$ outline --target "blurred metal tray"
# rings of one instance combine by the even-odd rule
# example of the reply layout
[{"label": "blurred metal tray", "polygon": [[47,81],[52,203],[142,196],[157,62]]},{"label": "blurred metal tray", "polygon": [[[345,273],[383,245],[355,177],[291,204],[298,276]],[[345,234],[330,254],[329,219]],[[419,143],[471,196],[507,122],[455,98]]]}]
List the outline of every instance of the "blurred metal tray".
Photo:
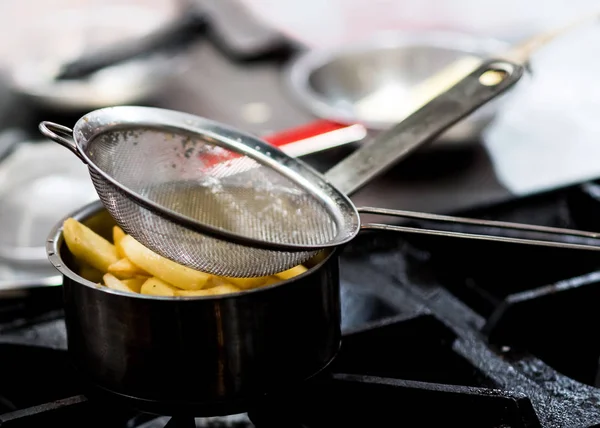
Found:
[{"label": "blurred metal tray", "polygon": [[46,259],[45,244],[48,232],[62,217],[86,203],[98,199],[97,195],[89,179],[86,167],[56,144],[50,142],[22,141],[13,150],[0,164],[0,293],[10,290],[52,285],[60,285],[61,281],[55,270]]}]

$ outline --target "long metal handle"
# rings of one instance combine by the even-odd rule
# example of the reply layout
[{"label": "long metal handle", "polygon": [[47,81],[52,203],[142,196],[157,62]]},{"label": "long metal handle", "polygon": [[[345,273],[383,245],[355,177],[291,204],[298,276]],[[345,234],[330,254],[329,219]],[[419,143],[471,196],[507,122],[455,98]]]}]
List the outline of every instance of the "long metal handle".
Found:
[{"label": "long metal handle", "polygon": [[[456,224],[463,224],[512,230],[525,231],[557,235],[600,240],[600,233],[517,223],[475,219],[399,210],[394,210],[369,207],[362,207],[357,210],[362,214],[372,214],[415,219],[444,222]],[[597,245],[571,243],[560,241],[532,239],[459,232],[376,223],[366,223],[361,225],[361,229],[381,230],[449,237],[463,238],[499,242],[534,245],[549,247],[600,251],[600,241]]]},{"label": "long metal handle", "polygon": [[429,142],[468,115],[509,88],[521,78],[524,68],[518,64],[502,60],[491,59],[483,62],[479,67],[448,90],[435,98],[394,127],[378,135],[371,141],[364,144],[349,156],[328,171],[325,175],[328,180],[343,193],[350,195],[374,178],[385,172],[400,160],[424,144]]}]

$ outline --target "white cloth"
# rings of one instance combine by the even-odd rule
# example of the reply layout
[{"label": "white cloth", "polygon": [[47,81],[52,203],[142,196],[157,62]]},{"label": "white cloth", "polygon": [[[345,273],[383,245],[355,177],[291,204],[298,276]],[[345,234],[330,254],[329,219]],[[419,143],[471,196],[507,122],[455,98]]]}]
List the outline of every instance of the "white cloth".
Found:
[{"label": "white cloth", "polygon": [[515,194],[521,195],[533,193],[600,177],[600,55],[596,55],[600,44],[600,25],[585,28],[557,40],[536,54],[532,62],[533,77],[518,83],[496,120],[488,129],[485,136],[485,145],[491,157],[497,175],[502,184]]}]

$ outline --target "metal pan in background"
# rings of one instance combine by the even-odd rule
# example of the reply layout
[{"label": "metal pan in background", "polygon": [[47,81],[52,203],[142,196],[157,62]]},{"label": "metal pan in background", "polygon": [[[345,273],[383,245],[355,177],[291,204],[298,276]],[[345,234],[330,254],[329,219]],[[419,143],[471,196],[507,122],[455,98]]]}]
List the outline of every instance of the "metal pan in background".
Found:
[{"label": "metal pan in background", "polygon": [[236,0],[180,0],[165,8],[164,3],[150,0],[139,4],[104,4],[70,7],[49,7],[49,11],[28,12],[26,24],[7,29],[17,41],[0,45],[6,64],[1,64],[7,69],[8,81],[15,93],[36,104],[64,111],[90,110],[108,106],[137,103],[148,101],[189,68],[188,48],[199,39],[206,38],[216,45],[229,59],[245,61],[260,58],[285,48],[287,40],[257,20]]},{"label": "metal pan in background", "polygon": [[90,53],[100,52],[94,57],[99,58],[106,46],[119,46],[125,55],[144,45],[134,41],[150,42],[183,19],[177,16],[169,17],[151,4],[128,5],[102,4],[97,7],[82,5],[69,8],[49,7],[49,11],[29,12],[25,23],[12,27],[10,22],[5,29],[12,34],[11,41],[0,44],[3,59],[0,65],[6,76],[5,80],[15,94],[36,105],[63,111],[76,111],[147,100],[188,67],[185,53],[175,49],[164,49],[141,54],[108,66],[89,75],[76,79],[56,79],[64,66]]},{"label": "metal pan in background", "polygon": [[[449,87],[456,81],[475,68],[482,59],[505,51],[511,46],[506,43],[495,39],[459,33],[428,31],[399,31],[378,34],[359,42],[328,49],[312,49],[300,54],[285,67],[284,81],[292,97],[317,117],[343,123],[358,123],[376,132],[386,129],[401,121],[426,101]],[[431,147],[463,146],[479,141],[483,130],[491,123],[504,96],[474,113],[441,135]]]},{"label": "metal pan in background", "polygon": [[17,141],[11,152],[0,163],[0,297],[19,296],[29,290],[40,287],[61,285],[61,279],[48,261],[45,248],[48,230],[67,212],[98,198],[93,186],[90,184],[86,168],[78,162],[73,162],[72,156],[65,156],[64,150],[56,150],[56,145],[43,141],[31,141],[24,138]]}]

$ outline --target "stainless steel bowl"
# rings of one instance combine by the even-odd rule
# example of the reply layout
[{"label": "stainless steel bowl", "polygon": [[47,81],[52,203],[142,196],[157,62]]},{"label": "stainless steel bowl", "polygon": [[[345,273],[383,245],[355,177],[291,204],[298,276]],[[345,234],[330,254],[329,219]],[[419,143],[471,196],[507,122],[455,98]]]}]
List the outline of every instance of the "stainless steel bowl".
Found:
[{"label": "stainless steel bowl", "polygon": [[62,284],[61,278],[48,260],[45,247],[48,232],[65,214],[84,204],[98,199],[85,165],[54,143],[45,141],[30,141],[24,138],[16,141],[16,146],[9,155],[0,162],[0,299],[6,296],[16,296],[39,287],[54,286]]},{"label": "stainless steel bowl", "polygon": [[25,23],[20,22],[7,30],[12,36],[10,42],[0,43],[0,67],[3,71],[3,78],[14,92],[38,106],[66,111],[90,110],[103,107],[144,101],[154,95],[187,69],[188,63],[186,54],[177,52],[161,52],[123,62],[101,70],[84,79],[56,81],[55,76],[62,65],[78,58],[85,53],[122,41],[147,36],[168,23],[171,18],[149,1],[137,4],[107,4],[99,3],[97,7],[81,4],[75,7],[50,7],[46,14],[36,11],[29,13]]},{"label": "stainless steel bowl", "polygon": [[[440,32],[396,32],[380,34],[356,44],[325,50],[309,50],[291,62],[284,74],[286,83],[295,99],[317,116],[342,123],[360,123],[373,130],[387,129],[396,122],[390,111],[394,109],[400,110],[407,107],[409,90],[441,70],[457,61],[467,57],[483,58],[505,50],[510,46],[498,40],[456,33]],[[437,141],[449,144],[463,144],[477,141],[486,125],[490,123],[498,106],[498,100],[485,106],[443,134]],[[373,94],[385,94],[384,98],[378,97],[369,114],[359,108],[360,103]]]}]

